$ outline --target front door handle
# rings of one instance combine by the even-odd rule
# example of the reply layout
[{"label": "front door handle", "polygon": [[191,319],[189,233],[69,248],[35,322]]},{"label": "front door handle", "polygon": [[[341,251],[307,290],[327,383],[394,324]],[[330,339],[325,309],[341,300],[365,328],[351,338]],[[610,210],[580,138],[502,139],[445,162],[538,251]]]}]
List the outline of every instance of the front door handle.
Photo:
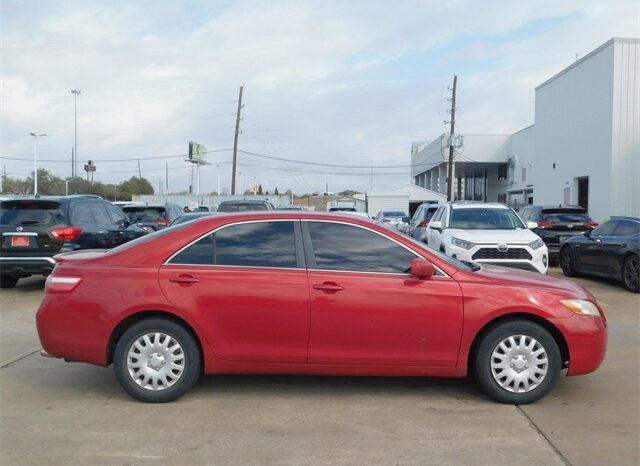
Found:
[{"label": "front door handle", "polygon": [[344,289],[345,288],[333,282],[325,282],[321,284],[314,284],[313,287],[314,289],[324,291],[330,291],[335,292],[340,291]]},{"label": "front door handle", "polygon": [[189,275],[181,275],[177,277],[171,277],[169,280],[170,282],[177,283],[184,286],[189,286],[191,285],[199,282],[199,279]]}]

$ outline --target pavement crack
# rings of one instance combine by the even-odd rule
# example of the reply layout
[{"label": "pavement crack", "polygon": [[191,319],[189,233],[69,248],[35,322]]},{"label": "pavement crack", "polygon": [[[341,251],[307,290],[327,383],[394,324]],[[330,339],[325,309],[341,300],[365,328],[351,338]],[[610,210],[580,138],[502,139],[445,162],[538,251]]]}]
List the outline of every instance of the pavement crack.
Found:
[{"label": "pavement crack", "polygon": [[552,449],[556,453],[566,466],[573,466],[570,462],[565,456],[558,448],[549,438],[539,427],[531,417],[524,411],[520,405],[515,405],[516,409],[526,418],[530,425],[547,443]]},{"label": "pavement crack", "polygon": [[17,362],[30,356],[40,351],[40,347],[36,349],[31,351],[27,353],[20,356],[13,360],[3,364],[0,367],[0,369],[3,369],[12,365]]}]

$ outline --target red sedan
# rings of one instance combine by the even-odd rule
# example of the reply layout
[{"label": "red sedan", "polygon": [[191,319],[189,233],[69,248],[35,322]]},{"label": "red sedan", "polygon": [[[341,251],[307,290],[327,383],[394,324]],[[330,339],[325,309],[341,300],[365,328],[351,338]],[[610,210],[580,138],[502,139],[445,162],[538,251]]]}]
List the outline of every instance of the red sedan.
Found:
[{"label": "red sedan", "polygon": [[573,282],[507,268],[467,264],[445,256],[394,231],[355,216],[283,211],[279,213],[247,213],[206,217],[152,234],[108,251],[81,251],[56,256],[57,264],[46,284],[46,294],[36,317],[44,355],[106,366],[113,364],[118,381],[130,395],[145,402],[167,402],[180,397],[196,382],[200,374],[254,373],[463,377],[472,372],[489,395],[500,402],[524,404],[539,400],[553,388],[564,368],[570,376],[596,371],[604,359],[607,338],[606,318],[591,293]]}]

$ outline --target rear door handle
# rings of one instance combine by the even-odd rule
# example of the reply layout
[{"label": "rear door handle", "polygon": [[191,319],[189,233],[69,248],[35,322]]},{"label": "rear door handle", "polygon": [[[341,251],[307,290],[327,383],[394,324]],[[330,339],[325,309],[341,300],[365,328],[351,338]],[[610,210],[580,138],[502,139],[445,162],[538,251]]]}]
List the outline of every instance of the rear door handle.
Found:
[{"label": "rear door handle", "polygon": [[313,287],[314,289],[324,291],[340,291],[344,289],[345,288],[333,282],[324,282],[326,283],[318,284],[314,284]]},{"label": "rear door handle", "polygon": [[175,277],[171,277],[169,280],[170,282],[177,283],[181,285],[188,286],[199,282],[199,279],[189,275],[180,275],[182,276]]}]

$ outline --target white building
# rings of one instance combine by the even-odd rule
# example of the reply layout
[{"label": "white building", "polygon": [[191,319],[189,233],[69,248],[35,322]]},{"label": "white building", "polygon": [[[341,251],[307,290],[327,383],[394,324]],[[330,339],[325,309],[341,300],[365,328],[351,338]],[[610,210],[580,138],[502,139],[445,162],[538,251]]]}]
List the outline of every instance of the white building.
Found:
[{"label": "white building", "polygon": [[422,188],[413,184],[408,184],[393,190],[377,191],[367,191],[366,196],[367,212],[371,217],[375,216],[381,211],[403,211],[411,217],[418,206],[424,203],[439,203],[445,202],[447,196],[429,189]]},{"label": "white building", "polygon": [[[613,39],[571,65],[536,88],[535,124],[510,135],[461,135],[463,142],[455,152],[454,198],[506,202],[517,208],[525,203],[546,204],[578,204],[587,208],[594,219],[600,221],[612,215],[627,215],[640,216],[640,39]],[[412,148],[412,176],[417,185],[446,194],[447,178],[448,142],[444,134],[430,144],[414,144]]]}]

